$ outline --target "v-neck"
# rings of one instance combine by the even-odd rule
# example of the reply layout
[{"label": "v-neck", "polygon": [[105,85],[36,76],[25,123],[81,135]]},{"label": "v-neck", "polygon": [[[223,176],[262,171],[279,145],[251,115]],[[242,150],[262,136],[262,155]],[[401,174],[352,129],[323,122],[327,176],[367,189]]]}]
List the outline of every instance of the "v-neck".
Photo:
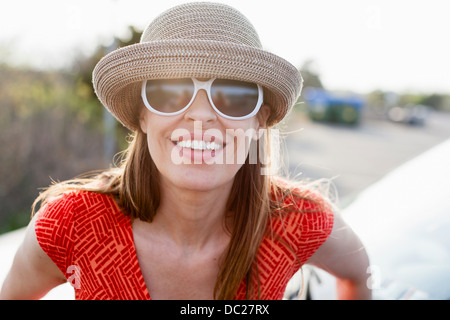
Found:
[{"label": "v-neck", "polygon": [[[144,294],[146,300],[152,300],[150,295],[149,290],[142,271],[141,266],[139,262],[133,230],[133,220],[128,216],[124,214],[114,201],[117,213],[123,215],[126,219],[125,228],[126,226],[127,237],[129,240],[127,244],[130,251],[132,262],[136,267],[135,275],[138,277],[137,279],[139,283],[141,283],[144,290],[143,294]],[[244,291],[246,286],[245,281],[242,281],[237,292],[241,293]],[[238,293],[237,293],[234,299],[237,299]]]},{"label": "v-neck", "polygon": [[[261,273],[261,287],[263,291],[262,299],[282,299],[285,288],[289,279],[300,266],[298,262],[305,263],[310,257],[330,235],[333,225],[333,212],[311,201],[299,201],[299,208],[283,216],[283,219],[274,219],[271,223],[271,228],[275,234],[279,234],[286,243],[292,243],[295,254],[285,248],[282,241],[275,240],[264,236],[256,257],[258,265],[266,272]],[[132,275],[140,286],[134,290],[141,290],[133,295],[150,301],[152,299],[139,262],[133,229],[132,218],[124,214],[116,202],[113,201],[116,213],[122,222],[118,224],[123,228],[122,232],[127,238],[124,244],[127,248],[129,261],[134,268]],[[244,278],[233,299],[246,299],[246,282]],[[308,210],[304,214],[302,210]]]}]

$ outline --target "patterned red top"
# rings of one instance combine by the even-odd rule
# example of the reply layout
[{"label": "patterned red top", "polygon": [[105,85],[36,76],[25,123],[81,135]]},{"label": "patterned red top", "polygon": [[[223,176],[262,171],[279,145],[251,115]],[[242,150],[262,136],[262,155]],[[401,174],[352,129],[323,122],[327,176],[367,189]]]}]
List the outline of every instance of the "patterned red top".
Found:
[{"label": "patterned red top", "polygon": [[[74,287],[76,299],[94,299],[98,300],[113,299],[119,300],[150,299],[150,295],[143,278],[137,258],[133,237],[131,219],[122,212],[111,197],[97,193],[73,191],[49,203],[40,210],[35,227],[38,242],[42,248],[55,263]],[[295,255],[286,247],[286,243],[294,249],[303,265],[330,235],[333,223],[333,214],[331,209],[321,201],[302,200],[287,204],[293,207],[283,218],[277,216],[270,221],[272,231],[267,233],[262,242],[256,257],[261,287],[261,300],[282,299],[288,281],[300,267]],[[235,296],[239,300],[245,299],[246,284],[243,279]]]}]

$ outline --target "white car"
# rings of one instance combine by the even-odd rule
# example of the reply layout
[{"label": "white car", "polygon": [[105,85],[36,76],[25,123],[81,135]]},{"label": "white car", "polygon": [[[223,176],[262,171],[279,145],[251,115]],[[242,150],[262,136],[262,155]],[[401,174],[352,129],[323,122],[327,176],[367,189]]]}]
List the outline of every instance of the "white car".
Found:
[{"label": "white car", "polygon": [[[403,299],[417,299],[450,300],[450,139],[397,168],[364,191],[346,208],[342,212],[344,218],[360,237],[369,253],[371,267],[366,271],[371,275],[368,284],[372,289],[374,299],[398,300]],[[312,268],[308,283],[308,296],[312,299],[335,299],[335,279],[327,273]]]}]

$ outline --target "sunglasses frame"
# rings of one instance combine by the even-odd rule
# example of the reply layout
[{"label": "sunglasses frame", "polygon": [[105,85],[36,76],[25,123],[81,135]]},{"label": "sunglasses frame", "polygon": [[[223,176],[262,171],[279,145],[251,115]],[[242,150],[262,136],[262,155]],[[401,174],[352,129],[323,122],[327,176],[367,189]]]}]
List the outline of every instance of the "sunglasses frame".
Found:
[{"label": "sunglasses frame", "polygon": [[206,91],[210,104],[217,114],[224,118],[232,120],[243,120],[248,119],[256,115],[263,103],[263,91],[262,87],[258,84],[256,84],[258,89],[258,100],[254,109],[251,113],[245,116],[239,117],[228,116],[220,111],[214,104],[212,100],[211,93],[211,89],[212,83],[218,78],[213,78],[209,80],[205,81],[201,81],[194,78],[189,78],[193,81],[194,87],[194,91],[191,99],[189,103],[184,107],[180,110],[175,112],[169,113],[161,112],[153,108],[149,103],[147,99],[146,92],[146,85],[148,80],[144,80],[143,83],[141,93],[142,98],[145,105],[149,110],[159,115],[166,116],[173,116],[178,115],[186,111],[192,104],[198,92],[198,91],[202,89]]}]

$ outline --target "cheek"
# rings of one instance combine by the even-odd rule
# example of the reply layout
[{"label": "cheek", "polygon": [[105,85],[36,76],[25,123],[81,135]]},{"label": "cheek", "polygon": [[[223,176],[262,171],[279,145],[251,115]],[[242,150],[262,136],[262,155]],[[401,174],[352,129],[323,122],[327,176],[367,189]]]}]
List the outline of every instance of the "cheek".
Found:
[{"label": "cheek", "polygon": [[149,151],[152,158],[154,159],[158,157],[160,153],[158,146],[158,140],[155,136],[150,130],[149,133],[147,135],[147,142]]},{"label": "cheek", "polygon": [[157,159],[163,156],[164,152],[167,152],[166,148],[170,147],[170,129],[172,124],[169,118],[161,117],[153,114],[149,114],[149,110],[140,120],[141,129],[147,136],[147,142],[149,151],[152,158],[157,161]]}]

